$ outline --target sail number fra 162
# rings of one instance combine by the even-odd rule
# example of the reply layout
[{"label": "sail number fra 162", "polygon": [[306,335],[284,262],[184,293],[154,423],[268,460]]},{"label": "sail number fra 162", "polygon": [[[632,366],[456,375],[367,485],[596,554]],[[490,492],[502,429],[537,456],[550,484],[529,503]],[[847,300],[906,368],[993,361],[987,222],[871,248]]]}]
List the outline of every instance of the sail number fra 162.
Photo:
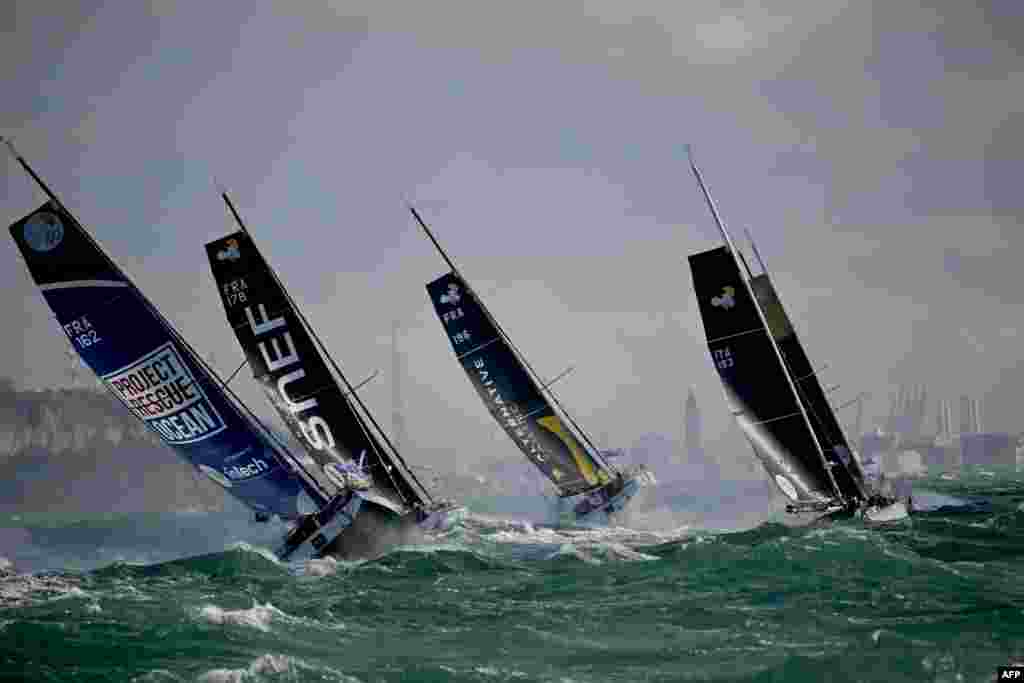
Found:
[{"label": "sail number fra 162", "polygon": [[98,334],[85,315],[62,326],[69,338],[80,348],[88,348],[102,341]]}]

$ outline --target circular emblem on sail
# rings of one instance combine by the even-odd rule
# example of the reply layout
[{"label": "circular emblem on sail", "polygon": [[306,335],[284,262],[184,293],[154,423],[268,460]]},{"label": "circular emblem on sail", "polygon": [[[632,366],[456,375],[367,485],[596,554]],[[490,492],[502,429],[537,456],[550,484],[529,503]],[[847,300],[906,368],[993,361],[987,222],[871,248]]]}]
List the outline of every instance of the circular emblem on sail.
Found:
[{"label": "circular emblem on sail", "polygon": [[793,501],[798,501],[798,494],[796,489],[792,482],[787,478],[779,474],[774,477],[777,484],[783,493]]},{"label": "circular emblem on sail", "polygon": [[47,211],[40,211],[29,218],[24,224],[23,231],[24,238],[29,247],[38,252],[47,252],[55,248],[62,242],[64,235],[64,227],[56,215]]},{"label": "circular emblem on sail", "polygon": [[211,467],[202,464],[197,467],[211,479],[222,486],[226,488],[232,487],[232,482],[221,472]]}]

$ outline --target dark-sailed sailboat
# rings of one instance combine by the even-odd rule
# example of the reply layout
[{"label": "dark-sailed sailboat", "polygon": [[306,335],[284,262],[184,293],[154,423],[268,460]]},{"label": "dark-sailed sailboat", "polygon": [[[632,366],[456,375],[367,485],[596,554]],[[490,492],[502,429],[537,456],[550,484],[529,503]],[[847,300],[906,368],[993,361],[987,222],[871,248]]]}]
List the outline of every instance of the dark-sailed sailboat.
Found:
[{"label": "dark-sailed sailboat", "polygon": [[584,525],[608,524],[651,478],[644,466],[620,469],[606,460],[588,436],[566,411],[549,386],[565,373],[546,383],[540,379],[457,269],[414,207],[409,206],[410,211],[451,270],[425,286],[458,360],[491,415],[528,459],[550,480],[560,501],[579,497],[573,506],[572,522]]},{"label": "dark-sailed sailboat", "polygon": [[759,253],[754,249],[761,272],[755,275],[743,254],[737,250],[691,154],[690,167],[726,244],[688,257],[694,287],[712,361],[722,381],[732,413],[769,475],[788,500],[786,522],[804,523],[820,517],[862,514],[868,520],[885,521],[906,517],[906,504],[870,490],[834,411],[772,283]]},{"label": "dark-sailed sailboat", "polygon": [[258,521],[268,521],[273,514],[287,520],[298,519],[305,512],[330,506],[332,497],[282,446],[247,408],[106,253],[10,143],[6,141],[12,155],[50,199],[9,229],[33,279],[77,353],[110,393],[178,455],[196,469],[204,473],[254,512]]},{"label": "dark-sailed sailboat", "polygon": [[[416,526],[426,529],[442,525],[454,507],[449,501],[435,501],[395,448],[322,343],[274,271],[260,253],[227,193],[220,194],[241,230],[206,244],[206,250],[228,322],[245,354],[250,369],[276,411],[308,455],[305,463],[319,485],[333,496],[345,497],[344,512],[333,524],[347,526],[317,553],[345,557],[359,557],[379,552],[386,542],[382,537]],[[329,520],[311,515],[297,523],[294,542],[300,542]],[[333,367],[344,388],[330,372]]]}]

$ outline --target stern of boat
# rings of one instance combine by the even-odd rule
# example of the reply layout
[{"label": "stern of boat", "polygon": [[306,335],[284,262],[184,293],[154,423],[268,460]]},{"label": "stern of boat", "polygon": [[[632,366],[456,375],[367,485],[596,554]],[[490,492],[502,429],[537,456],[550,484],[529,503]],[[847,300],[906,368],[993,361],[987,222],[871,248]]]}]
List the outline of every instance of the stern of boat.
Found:
[{"label": "stern of boat", "polygon": [[611,482],[586,494],[581,501],[573,507],[574,524],[589,526],[606,526],[614,521],[614,516],[625,509],[631,499],[637,495],[642,487],[651,483],[653,476],[646,467],[640,465],[632,468],[627,472],[623,472],[621,479],[617,478]]}]

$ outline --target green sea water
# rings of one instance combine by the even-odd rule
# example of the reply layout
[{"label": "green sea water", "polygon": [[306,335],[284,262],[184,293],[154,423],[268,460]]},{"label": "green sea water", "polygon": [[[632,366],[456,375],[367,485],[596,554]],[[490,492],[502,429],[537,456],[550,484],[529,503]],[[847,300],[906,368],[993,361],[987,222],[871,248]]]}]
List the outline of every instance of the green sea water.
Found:
[{"label": "green sea water", "polygon": [[681,681],[992,681],[997,667],[1024,659],[1024,479],[1010,473],[926,482],[933,491],[991,501],[991,509],[969,514],[939,510],[879,529],[854,521],[794,530],[770,522],[748,530],[725,532],[696,528],[657,532],[625,529],[561,532],[471,513],[445,534],[367,562],[280,564],[267,553],[277,529],[254,532],[242,519],[232,523],[213,515],[100,516],[91,518],[24,516],[0,520],[6,558],[13,563],[0,582],[0,679],[35,681],[475,681],[616,682]]}]

